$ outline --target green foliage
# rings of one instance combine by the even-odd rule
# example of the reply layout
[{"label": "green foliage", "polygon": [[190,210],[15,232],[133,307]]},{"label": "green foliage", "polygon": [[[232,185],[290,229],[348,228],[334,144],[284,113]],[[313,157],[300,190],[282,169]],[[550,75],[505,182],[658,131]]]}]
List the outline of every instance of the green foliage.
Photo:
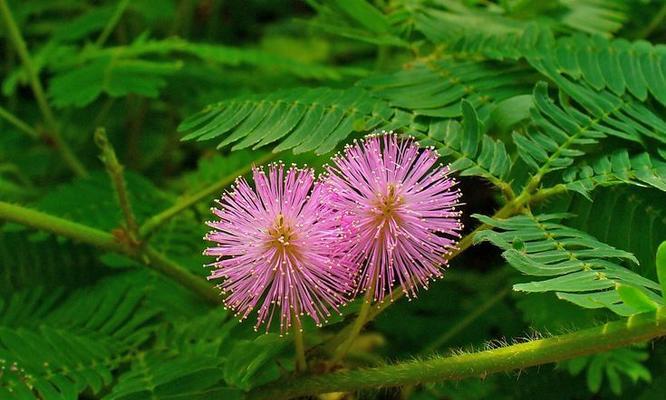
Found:
[{"label": "green foliage", "polygon": [[89,388],[95,393],[111,383],[113,370],[123,364],[123,357],[143,343],[150,336],[147,322],[156,316],[156,311],[141,308],[143,297],[140,290],[129,285],[130,280],[113,278],[101,282],[93,288],[87,287],[75,292],[55,307],[56,299],[63,296],[61,291],[57,297],[46,291],[36,291],[43,296],[36,300],[33,293],[30,297],[40,307],[22,319],[11,318],[23,304],[12,300],[3,312],[4,317],[0,329],[0,357],[6,372],[0,377],[0,390],[4,396],[12,396],[13,392],[21,398],[31,398],[30,394],[44,398],[77,398],[77,394]]},{"label": "green foliage", "polygon": [[591,200],[589,193],[599,186],[608,186],[624,184],[631,184],[641,186],[651,186],[666,192],[666,164],[658,159],[653,161],[648,153],[641,153],[631,158],[626,150],[619,150],[607,156],[603,156],[587,165],[588,164],[578,165],[565,171],[563,178],[567,190],[578,192],[587,198]]},{"label": "green foliage", "polygon": [[651,373],[641,362],[648,358],[648,354],[645,350],[637,348],[625,348],[597,354],[591,356],[579,357],[562,364],[572,375],[577,375],[585,371],[587,383],[590,392],[597,393],[600,391],[603,381],[607,380],[612,393],[619,397],[622,393],[622,376],[625,376],[631,380],[633,384],[643,381],[649,383],[652,379]]},{"label": "green foliage", "polygon": [[[91,176],[58,186],[37,202],[36,208],[62,217],[107,231],[120,227],[122,220],[122,214],[117,202],[111,182],[106,171],[95,171]],[[135,213],[139,222],[170,204],[170,196],[162,192],[144,177],[126,172],[125,177],[131,202]]]},{"label": "green foliage", "polygon": [[274,148],[274,152],[291,149],[296,153],[311,151],[325,153],[330,151],[353,131],[369,131],[392,116],[393,112],[387,105],[361,89],[341,90],[323,88],[321,89],[297,89],[262,95],[248,96],[209,106],[184,122],[179,128],[183,131],[191,131],[184,139],[208,140],[227,134],[226,138],[217,147],[223,147],[235,142],[232,151],[251,147],[255,149],[283,140]]},{"label": "green foliage", "polygon": [[[475,240],[480,241],[487,240],[505,251],[501,254],[514,268],[526,275],[548,278],[544,280],[522,283],[514,285],[514,290],[529,292],[555,292],[559,298],[570,301],[584,308],[600,308],[605,307],[620,315],[630,315],[645,311],[643,305],[634,300],[635,296],[641,296],[658,304],[663,304],[659,293],[660,287],[657,283],[643,277],[620,265],[616,260],[624,260],[638,264],[637,259],[631,254],[600,242],[593,237],[582,232],[554,222],[566,216],[561,214],[546,214],[535,216],[516,216],[505,220],[493,219],[480,215],[475,215],[478,219],[494,228],[477,234]],[[618,284],[627,291],[631,290],[635,295],[622,294],[623,290],[614,290]],[[633,301],[624,301],[629,297]]]},{"label": "green foliage", "polygon": [[655,256],[657,248],[666,235],[666,214],[658,205],[666,200],[666,196],[663,192],[639,187],[615,186],[608,188],[598,188],[590,194],[591,201],[581,196],[573,196],[560,202],[547,205],[549,209],[558,212],[563,211],[571,213],[572,217],[567,220],[570,226],[585,231],[603,242],[622,249],[631,251],[641,263],[635,270],[642,275],[656,281],[657,277],[655,273]]},{"label": "green foliage", "polygon": [[[215,290],[203,280],[210,258],[201,255],[211,201],[256,165],[275,159],[321,169],[328,155],[353,139],[377,130],[393,130],[436,149],[461,184],[465,234],[445,276],[413,302],[395,301],[369,324],[341,364],[330,363],[331,344],[360,310],[360,300],[346,307],[322,329],[304,320],[309,370],[325,383],[328,371],[382,365],[388,359],[498,345],[572,331],[631,315],[629,326],[666,302],[666,67],[666,8],[658,1],[609,0],[491,1],[369,0],[247,1],[164,1],[156,8],[152,1],[1,1],[9,10],[28,53],[26,57],[3,12],[0,27],[2,99],[0,111],[0,201],[15,203],[95,229],[114,245],[101,250],[51,233],[0,221],[0,398],[205,399],[242,399],[262,384],[284,385],[297,378],[291,335],[259,334],[192,290],[192,281]],[[376,398],[529,399],[604,397],[663,398],[664,347],[658,342],[581,357],[516,376],[495,376],[382,390]],[[116,152],[139,229],[131,232],[91,135],[98,127],[105,128]],[[391,377],[364,385],[391,385]]]},{"label": "green foliage", "polygon": [[442,156],[452,161],[450,167],[464,176],[480,176],[500,187],[506,184],[512,163],[507,151],[503,142],[494,139],[484,133],[484,126],[478,118],[476,111],[468,101],[462,101],[463,125],[454,120],[438,121],[431,124],[426,135],[416,134],[422,145],[434,145]]},{"label": "green foliage", "polygon": [[402,70],[394,73],[378,75],[363,80],[358,84],[373,91],[376,95],[389,101],[392,106],[409,110],[416,115],[440,117],[456,117],[461,115],[460,99],[465,98],[485,116],[489,105],[515,95],[529,92],[532,81],[529,70],[519,67],[473,62],[464,62],[446,59],[429,62],[418,62],[408,65]]}]

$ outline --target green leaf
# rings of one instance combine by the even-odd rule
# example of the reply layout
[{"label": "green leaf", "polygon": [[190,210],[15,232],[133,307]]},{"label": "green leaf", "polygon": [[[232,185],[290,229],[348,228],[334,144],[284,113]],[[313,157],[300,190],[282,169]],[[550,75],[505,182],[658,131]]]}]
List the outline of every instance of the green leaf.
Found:
[{"label": "green leaf", "polygon": [[[558,84],[566,77],[586,82],[596,90],[607,89],[619,97],[628,92],[640,100],[645,100],[648,92],[662,104],[666,104],[666,78],[660,65],[665,54],[663,45],[654,45],[645,41],[630,42],[623,38],[615,39],[608,39],[598,35],[589,35],[577,34],[555,38],[551,30],[542,24],[532,23],[518,29],[499,31],[471,30],[470,25],[461,27],[458,31],[433,23],[428,35],[430,39],[438,43],[448,43],[450,51],[466,55],[474,54],[497,60],[517,60],[523,58],[540,71],[555,80]],[[440,30],[447,29],[447,32],[433,33],[431,29]],[[588,20],[578,27],[589,27]]]},{"label": "green leaf", "polygon": [[643,346],[637,346],[617,349],[588,356],[574,358],[574,359],[559,363],[558,366],[563,366],[571,375],[578,375],[585,370],[588,389],[595,394],[601,390],[604,380],[605,374],[612,392],[619,397],[622,393],[622,375],[629,378],[634,383],[641,381],[648,383],[651,382],[652,378],[650,372],[642,363],[648,359],[648,353]]},{"label": "green leaf", "polygon": [[659,245],[656,256],[656,264],[657,276],[661,286],[662,294],[666,302],[666,240]]},{"label": "green leaf", "polygon": [[[546,83],[538,83],[534,90],[534,100],[535,106],[532,112],[533,126],[524,134],[514,133],[513,138],[520,156],[539,176],[568,167],[578,158],[584,155],[583,147],[596,144],[609,135],[633,142],[643,144],[647,138],[666,140],[666,136],[657,133],[663,124],[666,130],[666,123],[647,109],[638,110],[641,106],[631,101],[620,99],[606,92],[594,92],[586,88],[569,83],[565,86],[573,97],[583,102],[583,107],[589,110],[589,114],[582,113],[570,104],[562,102],[559,106],[548,97]],[[636,162],[637,174],[643,175],[646,181],[660,185],[660,179],[653,176],[663,174],[663,163],[657,162],[658,171],[651,171],[652,164],[649,158],[641,157]],[[622,160],[618,158],[617,163],[618,168],[622,169]],[[649,129],[644,125],[655,124]]]},{"label": "green leaf", "polygon": [[[530,292],[555,292],[559,298],[567,300],[585,308],[600,308],[605,307],[620,315],[631,315],[641,311],[623,300],[615,289],[617,283],[635,286],[641,289],[649,299],[661,304],[659,285],[651,280],[641,276],[618,264],[617,260],[624,260],[637,263],[636,258],[631,254],[600,242],[593,237],[582,232],[555,222],[567,215],[561,214],[544,214],[539,216],[525,215],[516,216],[506,219],[494,219],[481,215],[472,215],[484,223],[490,225],[493,229],[479,232],[475,237],[475,241],[488,241],[504,250],[502,255],[514,268],[529,276],[547,277],[547,279],[518,284],[514,285],[514,290]],[[516,250],[513,244],[520,240],[522,250]]]},{"label": "green leaf", "polygon": [[82,107],[92,102],[104,93],[112,97],[121,97],[130,94],[135,94],[150,97],[157,97],[161,88],[166,85],[165,75],[173,74],[182,67],[182,62],[161,62],[138,60],[118,60],[111,58],[100,58],[86,65],[55,76],[51,81],[49,87],[49,94],[56,106],[61,107],[73,106]]},{"label": "green leaf", "polygon": [[481,176],[497,186],[502,187],[508,186],[507,180],[512,162],[503,142],[494,140],[484,133],[484,128],[473,106],[464,99],[461,106],[463,113],[463,125],[454,120],[432,122],[426,135],[414,132],[421,145],[428,146],[434,146],[442,156],[452,162],[451,168],[464,176]]},{"label": "green leaf", "polygon": [[467,99],[485,119],[491,110],[490,104],[518,95],[528,93],[531,83],[529,71],[520,67],[498,66],[480,62],[464,62],[446,59],[426,63],[418,62],[407,66],[398,72],[373,76],[360,81],[359,85],[370,90],[378,96],[389,101],[392,106],[407,109],[418,115],[448,118],[462,116],[461,99]]},{"label": "green leaf", "polygon": [[231,150],[236,150],[251,147],[255,149],[280,141],[274,148],[274,152],[291,149],[296,153],[315,150],[319,154],[328,152],[355,130],[370,131],[379,124],[387,121],[393,114],[393,110],[383,101],[373,98],[367,91],[357,88],[341,90],[323,88],[317,89],[306,89],[302,88],[275,92],[264,96],[258,95],[238,98],[211,105],[183,122],[179,129],[191,132],[182,139],[209,140],[226,134],[219,147],[235,143]]},{"label": "green leaf", "polygon": [[338,7],[344,11],[347,15],[351,17],[366,28],[376,33],[388,33],[390,26],[384,14],[383,14],[372,5],[364,0],[339,0],[335,2]]},{"label": "green leaf", "polygon": [[590,199],[589,193],[599,186],[609,186],[621,184],[631,184],[639,186],[650,186],[666,192],[666,163],[656,159],[652,159],[648,153],[643,153],[630,157],[627,150],[623,149],[589,162],[585,161],[564,171],[563,178],[567,189],[577,192]]},{"label": "green leaf", "polygon": [[4,318],[0,320],[0,360],[8,366],[0,376],[0,387],[10,387],[29,398],[37,397],[46,399],[75,398],[86,390],[98,393],[113,382],[112,373],[122,365],[124,357],[146,342],[151,328],[148,323],[158,315],[159,311],[145,307],[143,288],[135,284],[139,274],[122,275],[103,280],[99,284],[74,291],[62,301],[62,291],[55,297],[49,292],[35,292],[40,296],[33,314],[21,319],[8,317],[17,314],[11,309],[29,306],[28,297],[10,302],[3,312]]},{"label": "green leaf", "polygon": [[225,381],[234,386],[247,390],[251,388],[276,379],[280,376],[280,370],[277,364],[272,360],[283,351],[288,343],[286,339],[276,334],[264,334],[252,340],[240,340],[236,342],[226,358],[223,372]]},{"label": "green leaf", "polygon": [[654,311],[659,308],[659,304],[651,299],[644,291],[636,287],[629,285],[618,283],[616,283],[615,288],[619,295],[622,301],[630,307],[634,308],[638,313]]}]

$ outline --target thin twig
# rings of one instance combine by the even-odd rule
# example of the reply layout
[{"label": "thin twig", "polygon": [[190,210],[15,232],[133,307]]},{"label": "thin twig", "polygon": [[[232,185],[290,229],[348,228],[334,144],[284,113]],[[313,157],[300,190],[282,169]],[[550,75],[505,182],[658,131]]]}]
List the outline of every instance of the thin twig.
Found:
[{"label": "thin twig", "polygon": [[94,44],[98,47],[102,47],[108,38],[115,28],[117,24],[120,20],[126,9],[129,4],[129,0],[120,0],[112,16],[109,20],[101,33]]},{"label": "thin twig", "polygon": [[335,363],[342,361],[348,352],[357,336],[358,336],[367,322],[372,306],[374,293],[374,289],[376,282],[376,273],[366,290],[361,308],[353,324],[349,333],[346,338],[336,350],[335,355],[332,362]]},{"label": "thin twig", "polygon": [[125,180],[123,174],[123,166],[119,163],[114,150],[108,139],[104,128],[98,128],[94,136],[95,142],[102,152],[100,157],[103,162],[110,177],[115,191],[118,202],[123,214],[127,232],[134,245],[138,244],[138,225],[134,215],[129,197]]},{"label": "thin twig", "polygon": [[19,130],[27,135],[33,139],[39,140],[40,134],[33,128],[28,124],[17,117],[4,108],[0,106],[0,118],[4,119]]},{"label": "thin twig", "polygon": [[[213,184],[193,194],[183,198],[177,202],[171,207],[155,215],[147,220],[139,229],[140,237],[145,238],[149,236],[156,229],[186,209],[203,200],[207,199],[221,191],[225,187],[234,182],[237,177],[245,174],[251,170],[252,165],[247,165],[223,177]],[[274,153],[269,153],[255,161],[256,164],[262,164],[269,161],[278,155]]]}]

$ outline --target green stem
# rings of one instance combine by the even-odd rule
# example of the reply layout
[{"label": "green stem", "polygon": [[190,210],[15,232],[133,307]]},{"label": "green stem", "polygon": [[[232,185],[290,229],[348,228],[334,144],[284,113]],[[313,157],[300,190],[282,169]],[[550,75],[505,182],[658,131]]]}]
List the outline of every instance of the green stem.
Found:
[{"label": "green stem", "polygon": [[72,239],[81,242],[89,244],[101,249],[126,254],[130,253],[129,248],[114,237],[113,235],[94,228],[64,219],[44,213],[8,203],[0,201],[0,220],[7,220],[27,226],[46,231]]},{"label": "green stem", "polygon": [[217,305],[222,304],[222,297],[219,291],[212,285],[204,279],[193,274],[166,256],[150,246],[148,246],[134,258],[144,261],[147,266],[168,277],[182,285],[212,304]]},{"label": "green stem", "polygon": [[[139,231],[140,237],[145,238],[149,236],[153,231],[181,212],[197,203],[218,193],[227,186],[232,183],[237,177],[245,174],[251,170],[252,165],[247,165],[222,178],[215,183],[193,194],[181,199],[171,207],[157,214],[150,218],[140,227]],[[255,164],[262,164],[276,157],[276,153],[268,153],[268,154],[256,160]]]},{"label": "green stem", "polygon": [[53,233],[59,235],[106,250],[127,255],[172,279],[214,304],[220,304],[221,300],[218,291],[204,280],[192,274],[151,247],[139,250],[127,245],[113,235],[94,228],[34,210],[0,201],[0,220],[6,220]]},{"label": "green stem", "polygon": [[515,370],[562,361],[580,356],[598,353],[646,341],[666,335],[666,307],[661,307],[655,312],[637,315],[626,320],[616,321],[599,326],[570,333],[489,350],[453,356],[411,361],[374,368],[329,373],[316,376],[300,377],[263,386],[248,393],[247,400],[273,399],[282,399],[334,392],[346,392],[380,387],[410,385],[452,380],[458,380],[471,377],[484,377],[490,374]]},{"label": "green stem", "polygon": [[50,137],[65,162],[76,175],[81,176],[87,176],[87,172],[85,168],[61,137],[58,130],[58,125],[53,113],[46,99],[46,96],[35,67],[33,63],[22,35],[14,20],[12,13],[7,4],[6,0],[0,0],[0,14],[5,25],[7,34],[9,38],[16,50],[29,78],[30,84],[39,108],[50,131]]},{"label": "green stem", "polygon": [[102,47],[108,38],[115,28],[120,19],[124,13],[129,3],[129,0],[120,0],[115,10],[113,15],[106,25],[94,44],[98,47]]},{"label": "green stem", "polygon": [[104,128],[98,128],[95,133],[94,137],[96,143],[102,152],[101,158],[104,164],[113,184],[118,202],[123,214],[127,231],[131,239],[133,244],[138,244],[138,225],[136,221],[128,195],[126,183],[123,174],[123,166],[119,163],[114,150],[108,139]]},{"label": "green stem", "polygon": [[332,360],[333,363],[337,363],[343,360],[351,347],[354,341],[360,333],[367,322],[372,307],[376,277],[373,277],[368,288],[366,290],[360,310],[345,339],[335,352],[335,356]]},{"label": "green stem", "polygon": [[420,354],[429,353],[437,350],[483,315],[495,305],[506,297],[511,291],[509,287],[507,287],[497,293],[485,302],[479,306],[471,313],[430,343]]},{"label": "green stem", "polygon": [[24,133],[33,139],[37,140],[40,138],[40,134],[33,128],[28,124],[17,117],[4,108],[0,106],[0,118],[4,119],[14,126],[20,131]]},{"label": "green stem", "polygon": [[303,335],[303,331],[302,326],[300,321],[296,315],[292,315],[293,324],[292,328],[292,332],[294,336],[294,343],[296,358],[296,372],[304,372],[307,368],[307,364],[305,354],[305,349]]}]

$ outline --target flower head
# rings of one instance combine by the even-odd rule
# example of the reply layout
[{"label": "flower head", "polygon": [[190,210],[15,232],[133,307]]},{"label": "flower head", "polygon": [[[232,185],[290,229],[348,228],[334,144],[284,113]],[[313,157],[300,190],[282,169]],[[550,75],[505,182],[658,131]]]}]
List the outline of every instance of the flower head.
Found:
[{"label": "flower head", "polygon": [[340,230],[330,215],[332,211],[323,200],[321,186],[315,183],[313,170],[292,167],[286,170],[282,164],[270,164],[267,172],[260,168],[252,168],[256,190],[252,188],[245,179],[239,178],[230,192],[226,192],[218,202],[219,208],[211,208],[219,220],[206,223],[214,229],[206,235],[205,239],[214,243],[203,254],[218,257],[211,265],[215,267],[208,279],[224,279],[218,286],[226,294],[225,305],[233,310],[242,321],[254,310],[258,307],[258,319],[254,329],[265,322],[267,331],[275,313],[279,308],[281,332],[289,329],[295,317],[300,324],[300,316],[308,314],[319,325],[346,300],[346,296],[352,289],[352,271],[334,252],[333,245],[339,240]]},{"label": "flower head", "polygon": [[429,148],[421,149],[413,139],[402,139],[392,133],[370,136],[345,148],[344,153],[333,158],[334,166],[328,167],[328,175],[324,178],[331,204],[337,210],[347,239],[339,241],[338,252],[346,254],[351,262],[360,266],[360,282],[359,291],[371,290],[375,301],[383,301],[395,283],[401,284],[407,296],[415,296],[419,287],[427,288],[429,281],[442,275],[441,267],[447,263],[446,255],[454,248],[462,226],[459,219],[460,213],[456,211],[461,195],[447,167],[436,166],[438,155],[434,149]]}]

